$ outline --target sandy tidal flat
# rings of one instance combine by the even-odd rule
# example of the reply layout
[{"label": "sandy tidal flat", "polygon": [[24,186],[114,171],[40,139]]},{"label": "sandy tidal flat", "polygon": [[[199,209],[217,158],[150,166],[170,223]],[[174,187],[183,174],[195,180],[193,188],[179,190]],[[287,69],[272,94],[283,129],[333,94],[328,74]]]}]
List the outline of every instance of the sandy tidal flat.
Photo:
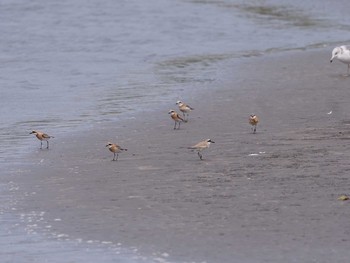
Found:
[{"label": "sandy tidal flat", "polygon": [[[222,72],[223,79],[214,81],[211,86],[182,99],[196,109],[190,115],[188,123],[181,124],[181,130],[173,130],[173,123],[167,113],[171,108],[176,109],[175,101],[169,101],[169,108],[155,108],[154,114],[138,115],[133,119],[96,127],[84,134],[55,138],[49,151],[37,150],[30,158],[33,164],[28,173],[10,177],[24,192],[37,194],[27,196],[18,206],[19,211],[45,211],[45,216],[52,226],[52,231],[67,234],[72,238],[108,241],[128,247],[136,247],[141,254],[150,257],[155,255],[177,262],[346,262],[350,257],[350,216],[349,203],[336,200],[340,194],[349,193],[350,121],[349,112],[350,78],[345,78],[346,66],[339,63],[329,65],[330,49],[291,52],[241,60],[228,65]],[[203,161],[186,147],[208,138],[216,141],[203,154]],[[117,162],[111,161],[113,156],[105,147],[106,141],[115,141],[129,150],[120,154]],[[256,134],[252,134],[247,118],[253,112],[260,118]]]}]

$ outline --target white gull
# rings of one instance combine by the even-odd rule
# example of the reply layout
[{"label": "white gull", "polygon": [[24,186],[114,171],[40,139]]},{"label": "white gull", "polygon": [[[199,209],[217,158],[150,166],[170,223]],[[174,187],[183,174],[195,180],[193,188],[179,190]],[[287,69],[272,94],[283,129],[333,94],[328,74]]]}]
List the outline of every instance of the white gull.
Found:
[{"label": "white gull", "polygon": [[350,62],[350,46],[349,46],[341,45],[343,46],[335,47],[332,52],[332,56],[330,60],[330,62],[334,62],[332,61],[336,58],[340,61],[348,65],[347,76],[349,76]]}]

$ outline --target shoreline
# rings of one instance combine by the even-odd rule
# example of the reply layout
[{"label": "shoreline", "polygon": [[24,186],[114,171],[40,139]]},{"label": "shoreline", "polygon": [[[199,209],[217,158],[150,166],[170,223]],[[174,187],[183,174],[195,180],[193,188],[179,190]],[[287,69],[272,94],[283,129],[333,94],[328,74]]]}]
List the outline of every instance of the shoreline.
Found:
[{"label": "shoreline", "polygon": [[[340,76],[347,66],[328,65],[329,50],[321,50],[272,55],[227,64],[231,67],[220,73],[229,77],[228,71],[234,71],[233,76],[208,85],[221,85],[213,90],[207,88],[196,97],[182,98],[194,108],[188,123],[184,123],[178,131],[172,130],[173,123],[167,113],[170,108],[177,109],[175,102],[169,102],[169,108],[162,108],[145,116],[139,113],[134,119],[95,128],[81,137],[57,139],[49,151],[38,151],[31,159],[35,164],[29,172],[9,177],[28,193],[35,193],[19,204],[18,211],[45,211],[45,216],[55,232],[66,233],[71,237],[120,243],[127,247],[136,247],[141,254],[151,258],[155,256],[178,262],[192,261],[201,262],[229,262],[233,259],[240,262],[289,262],[296,260],[302,262],[316,257],[321,263],[349,258],[347,232],[350,226],[346,220],[350,213],[344,209],[346,202],[337,202],[337,196],[347,191],[349,184],[346,180],[347,162],[350,152],[343,143],[350,139],[350,133],[346,128],[348,107],[346,101],[346,79]],[[197,155],[185,148],[209,137],[217,142],[203,153],[204,161],[200,161]],[[104,147],[107,141],[114,141],[130,150],[121,153],[117,162],[111,162],[112,154]],[[251,134],[247,120],[251,113],[255,113],[262,119],[256,134]],[[331,248],[337,249],[337,253],[332,252]],[[232,85],[241,87],[231,89]],[[337,89],[329,90],[333,85]]]}]

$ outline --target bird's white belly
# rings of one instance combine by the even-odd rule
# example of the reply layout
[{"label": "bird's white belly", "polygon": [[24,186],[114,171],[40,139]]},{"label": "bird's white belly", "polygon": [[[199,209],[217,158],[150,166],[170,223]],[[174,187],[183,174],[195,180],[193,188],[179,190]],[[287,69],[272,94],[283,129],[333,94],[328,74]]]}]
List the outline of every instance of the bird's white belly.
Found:
[{"label": "bird's white belly", "polygon": [[346,64],[350,64],[350,55],[348,56],[343,56],[338,58],[339,60],[340,61]]}]

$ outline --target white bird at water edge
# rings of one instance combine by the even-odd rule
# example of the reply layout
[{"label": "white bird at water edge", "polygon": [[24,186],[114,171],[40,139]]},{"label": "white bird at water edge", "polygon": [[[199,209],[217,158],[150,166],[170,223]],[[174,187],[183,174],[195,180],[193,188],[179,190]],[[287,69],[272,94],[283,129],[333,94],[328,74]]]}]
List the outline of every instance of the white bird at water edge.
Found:
[{"label": "white bird at water edge", "polygon": [[347,74],[346,76],[349,76],[350,64],[350,46],[341,45],[343,46],[335,47],[332,52],[332,56],[330,60],[331,64],[335,58],[342,62],[343,63],[348,65]]}]

